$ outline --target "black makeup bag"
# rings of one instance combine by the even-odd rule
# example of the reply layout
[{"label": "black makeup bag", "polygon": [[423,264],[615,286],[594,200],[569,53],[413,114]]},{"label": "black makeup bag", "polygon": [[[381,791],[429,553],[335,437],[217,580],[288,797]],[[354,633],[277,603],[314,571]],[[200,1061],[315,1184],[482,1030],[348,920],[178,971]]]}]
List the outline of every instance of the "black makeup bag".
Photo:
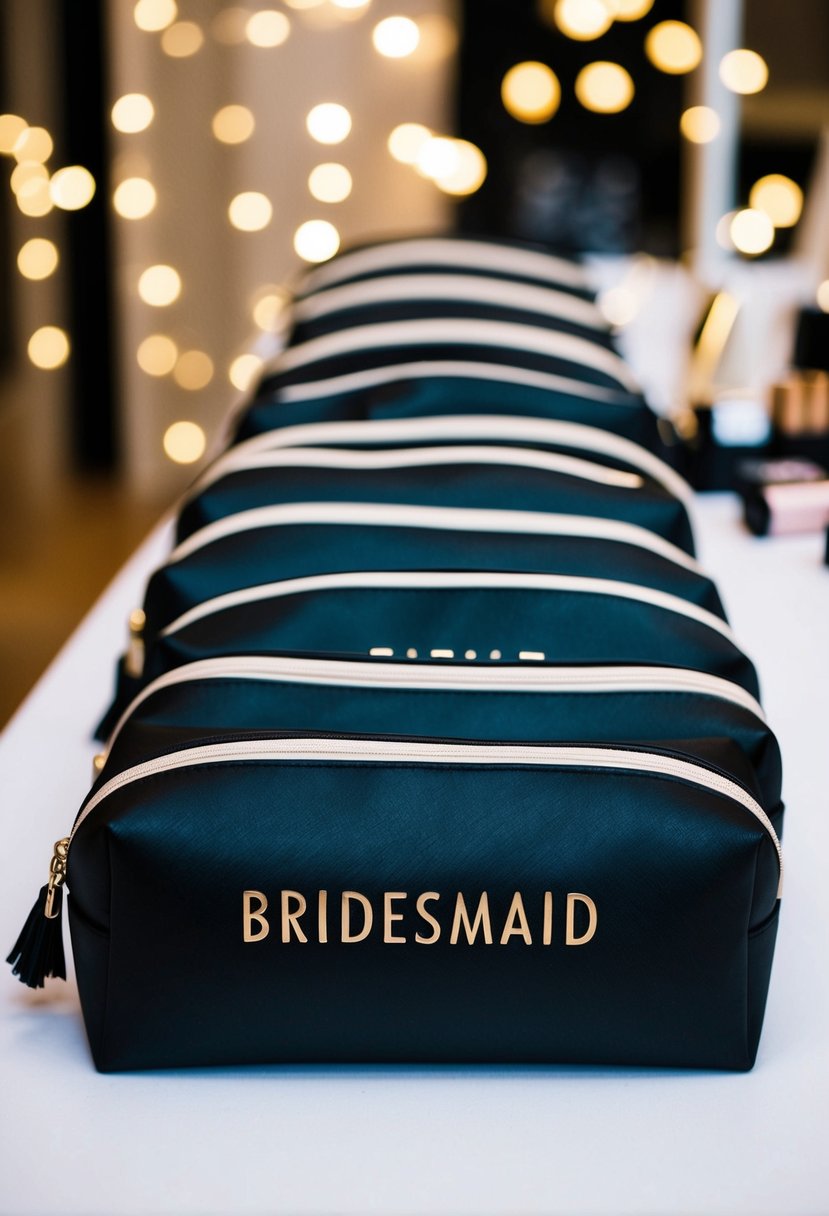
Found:
[{"label": "black makeup bag", "polygon": [[[199,477],[182,502],[175,552],[151,580],[90,792],[52,858],[48,879],[8,960],[29,986],[66,972],[60,926],[65,888],[80,997],[93,1058],[99,1070],[286,1063],[534,1063],[750,1069],[756,1056],[771,968],[782,886],[780,753],[759,704],[757,673],[732,634],[715,588],[695,561],[685,484],[656,455],[634,378],[606,341],[556,328],[536,291],[524,290],[525,310],[508,285],[547,286],[546,305],[585,322],[590,295],[583,267],[505,243],[424,238],[353,250],[307,274],[299,294],[297,342],[279,358],[274,399],[256,402],[239,424],[240,441]],[[430,275],[480,277],[483,306],[436,317]],[[490,286],[503,280],[503,312]]]}]

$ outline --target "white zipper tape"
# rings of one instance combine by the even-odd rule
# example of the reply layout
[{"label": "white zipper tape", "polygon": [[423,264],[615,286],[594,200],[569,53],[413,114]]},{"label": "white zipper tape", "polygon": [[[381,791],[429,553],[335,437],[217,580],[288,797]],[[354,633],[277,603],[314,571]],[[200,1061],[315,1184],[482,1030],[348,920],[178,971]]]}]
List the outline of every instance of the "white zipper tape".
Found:
[{"label": "white zipper tape", "polygon": [[496,589],[556,591],[614,596],[652,605],[691,619],[719,633],[733,643],[737,644],[730,627],[721,619],[710,612],[669,593],[617,580],[562,575],[494,572],[358,571],[295,578],[241,589],[199,603],[161,630],[161,636],[168,636],[207,616],[241,605],[311,592],[353,589]]},{"label": "white zipper tape", "polygon": [[[602,429],[565,421],[504,415],[441,415],[418,418],[325,422],[292,425],[253,436],[230,449],[196,484],[200,485],[215,480],[227,467],[251,454],[301,446],[321,448],[327,445],[352,444],[386,444],[441,442],[494,446],[494,441],[571,447],[594,456],[605,456],[619,460],[650,476],[688,506],[694,496],[687,482],[667,464],[638,444]],[[535,452],[531,448],[509,447],[511,462],[522,462],[520,457],[547,457],[561,455],[553,452]],[[580,459],[590,468],[591,462],[580,456],[568,459]],[[611,473],[621,472],[592,464]]]},{"label": "white zipper tape", "polygon": [[265,760],[289,760],[354,761],[362,763],[486,764],[597,768],[631,771],[680,780],[714,792],[744,807],[762,824],[776,848],[780,868],[779,899],[782,891],[783,865],[781,846],[770,819],[757,800],[735,782],[692,761],[650,753],[610,748],[509,745],[505,744],[456,744],[332,738],[245,740],[192,747],[132,766],[106,782],[85,804],[72,829],[70,841],[84,821],[105,798],[135,781],[199,764]]},{"label": "white zipper tape", "polygon": [[439,508],[380,503],[321,503],[310,502],[271,505],[234,513],[200,528],[175,547],[167,561],[174,564],[213,542],[254,528],[313,524],[339,526],[350,525],[381,527],[398,527],[470,532],[582,537],[628,544],[653,553],[696,573],[703,573],[696,560],[658,535],[636,525],[606,518],[479,508]]},{"label": "white zipper tape", "polygon": [[162,674],[140,691],[122,714],[107,741],[106,752],[110,750],[125,723],[143,702],[164,689],[203,680],[236,678],[342,687],[473,692],[552,694],[595,693],[683,693],[715,697],[748,710],[762,722],[767,721],[760,703],[740,686],[719,677],[688,669],[650,666],[530,667],[517,669],[512,667],[358,662],[347,660],[305,659],[276,656],[240,655],[197,660]]},{"label": "white zipper tape", "polygon": [[264,369],[265,374],[274,375],[292,371],[337,356],[404,346],[439,345],[468,345],[531,353],[564,360],[604,374],[631,392],[640,392],[639,384],[626,362],[616,353],[586,338],[520,323],[446,317],[438,317],[358,326],[336,331],[284,349]]},{"label": "white zipper tape", "polygon": [[276,392],[276,403],[294,403],[383,385],[393,381],[439,377],[451,377],[526,386],[552,392],[560,392],[627,409],[641,408],[641,402],[620,391],[550,373],[506,365],[457,360],[431,360],[416,362],[387,364],[320,380],[302,382],[281,387]]},{"label": "white zipper tape", "polygon": [[581,290],[589,289],[588,274],[582,265],[548,254],[516,247],[502,246],[480,241],[435,237],[413,237],[340,254],[334,259],[305,273],[298,286],[302,293],[317,291],[344,278],[412,264],[425,265],[431,261],[445,266],[464,267],[524,276]]},{"label": "white zipper tape", "polygon": [[642,476],[564,454],[503,447],[493,444],[463,445],[449,444],[439,447],[385,448],[373,450],[354,450],[342,448],[292,447],[241,444],[231,448],[196,480],[186,493],[184,501],[188,501],[210,485],[228,474],[255,469],[299,466],[364,470],[450,465],[462,463],[502,465],[523,468],[535,468],[625,489],[639,489],[643,483]]},{"label": "white zipper tape", "polygon": [[338,311],[374,304],[414,301],[434,301],[441,304],[449,300],[493,305],[571,321],[604,333],[608,332],[607,323],[595,303],[569,292],[507,280],[495,280],[476,275],[433,273],[382,276],[330,288],[305,297],[293,306],[294,317],[299,322],[311,321]]}]

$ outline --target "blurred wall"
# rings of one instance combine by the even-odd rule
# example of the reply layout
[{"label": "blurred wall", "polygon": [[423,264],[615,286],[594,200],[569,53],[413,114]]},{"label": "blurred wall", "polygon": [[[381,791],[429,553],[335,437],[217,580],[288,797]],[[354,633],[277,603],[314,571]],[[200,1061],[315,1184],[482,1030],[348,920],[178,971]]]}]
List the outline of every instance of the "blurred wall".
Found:
[{"label": "blurred wall", "polygon": [[[397,124],[416,121],[440,132],[450,132],[453,54],[450,0],[376,0],[348,10],[330,0],[308,7],[274,3],[290,30],[281,46],[253,46],[244,33],[250,14],[265,5],[242,10],[209,0],[179,4],[178,20],[194,24],[204,40],[194,54],[176,58],[164,51],[169,32],[138,29],[131,4],[110,0],[111,100],[137,92],[152,99],[153,122],[139,133],[113,133],[112,190],[129,177],[150,180],[158,195],[154,209],[143,219],[116,218],[117,297],[123,464],[131,487],[145,495],[176,489],[194,473],[164,456],[164,435],[175,421],[195,421],[210,441],[240,390],[229,379],[231,364],[261,336],[252,317],[252,305],[273,286],[292,278],[304,264],[292,246],[295,231],[304,221],[323,218],[336,226],[343,244],[387,233],[437,230],[449,222],[451,202],[431,183],[391,157],[385,141]],[[146,374],[136,361],[140,344],[151,335],[167,335],[181,352],[198,351],[210,359],[214,371],[207,384],[195,390],[180,386],[187,363],[162,375]],[[414,54],[386,59],[373,48],[372,31],[380,20],[395,13],[418,19],[427,34]],[[317,103],[338,102],[352,114],[352,130],[343,142],[327,146],[310,138],[305,117]],[[315,165],[329,161],[345,165],[354,179],[350,196],[337,204],[316,201],[309,192],[308,174]],[[181,278],[180,296],[166,307],[153,307],[139,298],[138,281],[143,271],[157,263],[172,266]],[[239,231],[229,222],[228,205],[240,192],[259,192],[273,204],[272,220],[259,231]],[[232,146],[218,141],[210,128],[215,113],[230,104],[248,107],[256,122],[251,138]],[[192,360],[196,382],[205,378],[209,365]],[[246,376],[237,364],[233,379],[241,386]]]}]

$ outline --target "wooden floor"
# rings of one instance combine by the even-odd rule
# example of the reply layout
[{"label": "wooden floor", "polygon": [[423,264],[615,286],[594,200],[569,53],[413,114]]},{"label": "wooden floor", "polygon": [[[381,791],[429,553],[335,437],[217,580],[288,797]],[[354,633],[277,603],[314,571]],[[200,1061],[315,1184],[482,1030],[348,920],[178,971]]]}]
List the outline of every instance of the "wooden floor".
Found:
[{"label": "wooden floor", "polygon": [[[6,485],[1,494],[4,520],[0,532],[0,726],[5,723],[101,591],[161,514],[161,506],[133,502],[118,484],[108,480],[75,477],[66,479],[35,502]],[[101,689],[102,706],[108,689]]]}]

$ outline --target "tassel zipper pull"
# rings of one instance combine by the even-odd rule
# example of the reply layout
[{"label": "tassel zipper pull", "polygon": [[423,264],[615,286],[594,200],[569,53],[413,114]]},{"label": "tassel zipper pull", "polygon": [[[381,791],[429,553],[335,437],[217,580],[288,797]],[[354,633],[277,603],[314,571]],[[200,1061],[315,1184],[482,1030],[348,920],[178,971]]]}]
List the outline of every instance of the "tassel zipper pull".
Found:
[{"label": "tassel zipper pull", "polygon": [[47,919],[56,919],[60,917],[61,905],[61,896],[60,889],[65,881],[67,857],[70,838],[66,837],[59,840],[55,843],[52,858],[50,863],[44,914]]},{"label": "tassel zipper pull", "polygon": [[46,977],[67,978],[62,935],[62,889],[66,875],[67,856],[70,838],[66,837],[56,841],[50,865],[48,882],[42,888],[25,924],[7,960],[12,966],[13,973],[23,983],[32,988],[43,988]]}]

